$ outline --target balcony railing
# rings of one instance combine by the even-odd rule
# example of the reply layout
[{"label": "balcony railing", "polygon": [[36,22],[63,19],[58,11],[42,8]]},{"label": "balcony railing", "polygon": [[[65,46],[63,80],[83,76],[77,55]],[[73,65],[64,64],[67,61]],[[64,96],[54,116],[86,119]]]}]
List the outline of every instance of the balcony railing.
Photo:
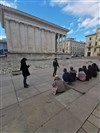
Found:
[{"label": "balcony railing", "polygon": [[94,46],[85,46],[88,48],[92,48]]}]

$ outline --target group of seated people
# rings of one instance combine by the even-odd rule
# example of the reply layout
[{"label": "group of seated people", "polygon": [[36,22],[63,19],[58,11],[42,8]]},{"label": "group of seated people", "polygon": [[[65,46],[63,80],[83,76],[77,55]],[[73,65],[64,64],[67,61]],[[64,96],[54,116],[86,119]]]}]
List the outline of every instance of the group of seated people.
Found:
[{"label": "group of seated people", "polygon": [[91,64],[93,65],[88,65],[88,67],[87,67],[84,65],[82,65],[84,66],[78,69],[78,74],[76,70],[75,71],[73,67],[70,67],[70,71],[68,73],[67,70],[65,67],[63,71],[64,72],[63,75],[63,77],[62,77],[64,81],[70,83],[74,81],[76,81],[76,79],[80,80],[81,81],[88,81],[93,77],[97,78],[95,77],[97,77],[97,73],[100,71],[99,68],[96,63]]},{"label": "group of seated people", "polygon": [[66,90],[64,84],[64,82],[70,84],[75,81],[77,80],[84,81],[89,81],[92,77],[96,78],[98,73],[100,70],[96,63],[91,64],[93,65],[88,65],[88,66],[87,68],[84,64],[81,68],[78,69],[78,74],[77,71],[72,67],[70,67],[70,71],[68,72],[66,68],[63,69],[63,73],[62,78],[61,80],[58,75],[55,76],[54,81],[52,85],[53,86],[52,91],[52,92],[54,95],[58,92],[64,92]]}]

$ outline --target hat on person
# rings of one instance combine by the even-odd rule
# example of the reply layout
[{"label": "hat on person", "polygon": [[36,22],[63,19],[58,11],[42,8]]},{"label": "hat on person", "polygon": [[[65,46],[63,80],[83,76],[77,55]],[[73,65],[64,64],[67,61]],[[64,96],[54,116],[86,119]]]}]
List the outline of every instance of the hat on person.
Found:
[{"label": "hat on person", "polygon": [[21,61],[21,63],[26,61],[28,59],[26,58],[22,58]]},{"label": "hat on person", "polygon": [[59,80],[61,78],[57,75],[55,75],[54,80]]},{"label": "hat on person", "polygon": [[26,58],[21,59],[26,61],[28,59]]}]

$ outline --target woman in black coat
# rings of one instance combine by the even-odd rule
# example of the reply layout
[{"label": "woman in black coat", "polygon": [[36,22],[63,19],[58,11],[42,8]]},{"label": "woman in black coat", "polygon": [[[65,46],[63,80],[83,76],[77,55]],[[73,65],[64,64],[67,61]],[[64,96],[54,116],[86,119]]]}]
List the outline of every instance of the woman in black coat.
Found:
[{"label": "woman in black coat", "polygon": [[20,69],[22,72],[23,77],[24,79],[23,80],[24,88],[28,88],[29,86],[27,83],[27,76],[31,75],[30,74],[29,70],[28,69],[30,66],[26,64],[26,60],[28,59],[24,58],[21,60],[21,65]]}]

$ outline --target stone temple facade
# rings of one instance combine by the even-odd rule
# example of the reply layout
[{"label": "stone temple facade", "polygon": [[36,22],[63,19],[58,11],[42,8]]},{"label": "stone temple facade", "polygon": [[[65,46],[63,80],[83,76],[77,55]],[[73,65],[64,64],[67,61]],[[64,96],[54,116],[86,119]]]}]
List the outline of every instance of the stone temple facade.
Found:
[{"label": "stone temple facade", "polygon": [[43,20],[39,18],[35,17],[25,13],[12,8],[7,7],[2,5],[0,5],[0,19],[2,26],[5,30],[7,39],[8,55],[9,57],[13,55],[13,57],[22,57],[27,55],[28,56],[33,58],[34,57],[36,58],[40,56],[40,58],[46,56],[44,55],[50,56],[55,55],[57,51],[57,44],[60,40],[61,39],[65,39],[66,37],[66,35],[69,30],[54,24]]}]

